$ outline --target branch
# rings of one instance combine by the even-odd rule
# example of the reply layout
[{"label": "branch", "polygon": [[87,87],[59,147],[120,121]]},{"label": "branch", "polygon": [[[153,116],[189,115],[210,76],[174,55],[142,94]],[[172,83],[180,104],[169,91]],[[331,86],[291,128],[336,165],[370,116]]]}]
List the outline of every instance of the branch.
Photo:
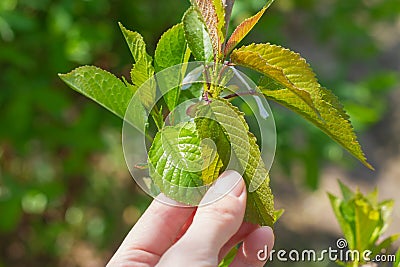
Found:
[{"label": "branch", "polygon": [[222,0],[223,4],[225,8],[225,24],[226,32],[225,36],[229,35],[228,34],[229,23],[230,21],[232,10],[234,3],[235,0]]}]

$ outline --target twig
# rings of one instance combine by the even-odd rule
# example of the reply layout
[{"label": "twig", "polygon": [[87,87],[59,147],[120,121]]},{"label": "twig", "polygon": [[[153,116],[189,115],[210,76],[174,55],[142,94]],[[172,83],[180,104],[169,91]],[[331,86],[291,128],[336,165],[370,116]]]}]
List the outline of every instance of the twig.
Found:
[{"label": "twig", "polygon": [[222,97],[225,99],[228,99],[239,96],[252,95],[254,95],[256,93],[253,89],[252,91],[237,93],[230,94],[226,96]]},{"label": "twig", "polygon": [[[232,10],[234,3],[235,0],[222,0],[223,4],[225,8],[225,36],[228,36],[228,32],[229,26]],[[222,52],[225,48],[226,41],[223,45]]]}]

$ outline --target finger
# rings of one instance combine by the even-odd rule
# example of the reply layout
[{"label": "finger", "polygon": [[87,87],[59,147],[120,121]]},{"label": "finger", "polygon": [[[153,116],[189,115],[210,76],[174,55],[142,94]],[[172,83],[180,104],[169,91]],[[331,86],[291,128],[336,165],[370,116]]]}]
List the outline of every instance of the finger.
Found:
[{"label": "finger", "polygon": [[124,266],[154,266],[158,261],[160,257],[176,240],[182,228],[195,210],[195,208],[173,206],[167,205],[156,200],[154,200],[142,216],[128,234],[123,242],[107,266],[112,266],[124,264]]},{"label": "finger", "polygon": [[274,243],[274,235],[272,229],[269,227],[260,227],[252,232],[245,238],[234,259],[230,266],[233,267],[243,267],[247,266],[260,267],[264,266],[269,254],[273,247]]},{"label": "finger", "polygon": [[194,210],[185,223],[182,227],[175,240],[175,242],[181,238],[186,232],[187,230],[190,226],[192,224],[193,218],[195,214],[195,210]]},{"label": "finger", "polygon": [[[246,193],[244,181],[238,173],[234,171],[227,171],[222,175],[206,194],[203,200],[215,199],[215,195],[225,196],[213,203],[198,208],[192,223],[186,232],[180,240],[164,254],[160,261],[160,266],[183,266],[190,263],[207,264],[213,266],[218,264],[218,255],[221,248],[238,230],[243,220],[246,203]],[[209,195],[214,194],[214,196]]]},{"label": "finger", "polygon": [[219,263],[229,252],[232,248],[245,239],[245,237],[255,230],[261,226],[247,222],[243,222],[239,229],[228,241],[221,249],[218,258]]}]

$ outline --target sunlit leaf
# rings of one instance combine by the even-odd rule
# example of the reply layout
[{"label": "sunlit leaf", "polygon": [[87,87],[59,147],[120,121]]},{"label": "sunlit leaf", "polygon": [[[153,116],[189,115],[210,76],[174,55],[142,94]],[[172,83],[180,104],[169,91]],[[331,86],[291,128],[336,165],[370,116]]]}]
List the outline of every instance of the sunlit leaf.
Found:
[{"label": "sunlit leaf", "polygon": [[224,10],[223,5],[221,0],[192,0],[192,1],[198,9],[202,16],[210,36],[213,48],[214,55],[219,56],[221,52],[222,45],[224,41],[225,31],[224,33],[225,26],[224,28],[225,21],[224,16]]},{"label": "sunlit leaf", "polygon": [[[393,200],[388,200],[377,203],[377,199],[378,193],[376,189],[367,195],[364,195],[357,190],[354,194],[347,186],[340,182],[339,184],[343,194],[343,200],[328,193],[336,218],[340,225],[345,238],[348,242],[348,248],[351,250],[356,250],[360,252],[368,250],[372,252],[370,259],[371,258],[380,253],[383,249],[387,250],[393,242],[394,242],[398,239],[399,235],[393,235],[381,240],[380,240],[385,231],[390,220],[389,216],[393,205]],[[359,262],[357,259],[354,263],[363,263],[362,257]],[[373,200],[371,203],[371,195]]]},{"label": "sunlit leaf", "polygon": [[355,193],[347,186],[342,182],[339,179],[338,181],[339,185],[342,195],[344,199],[344,201],[348,201],[352,199],[354,197]]},{"label": "sunlit leaf", "polygon": [[202,16],[196,7],[192,7],[187,10],[182,19],[184,27],[185,37],[187,41],[188,45],[196,60],[200,61],[204,61],[211,62],[214,56],[213,51],[213,47],[210,36],[204,23]]},{"label": "sunlit leaf", "polygon": [[[155,69],[157,73],[163,70],[176,65],[181,64],[188,61],[190,55],[190,51],[187,46],[186,40],[184,34],[183,24],[181,23],[174,26],[165,32],[161,37],[157,45],[155,52]],[[163,95],[165,101],[169,109],[169,110],[173,110],[178,103],[179,97],[180,88],[177,87],[172,89]],[[172,77],[168,77],[161,81],[157,81],[163,83],[169,88],[167,84],[175,85],[180,84],[183,77],[182,78],[183,74]],[[159,77],[165,77],[160,75]]]},{"label": "sunlit leaf", "polygon": [[[372,251],[371,258],[372,258],[381,253],[382,253],[382,250],[389,248],[393,243],[397,241],[400,236],[400,234],[395,234],[386,238],[379,243]],[[394,266],[396,266],[395,264]]]},{"label": "sunlit leaf", "polygon": [[143,38],[138,32],[134,32],[127,29],[120,23],[119,24],[120,28],[122,32],[130,50],[135,62],[139,61],[140,59],[145,58],[147,62],[151,64],[152,60],[151,56],[148,55],[146,49],[146,45]]},{"label": "sunlit leaf", "polygon": [[226,267],[230,266],[230,265],[234,259],[237,254],[238,250],[237,246],[234,246],[228,253],[224,258],[219,264],[218,267]]},{"label": "sunlit leaf", "polygon": [[395,256],[396,259],[393,265],[393,267],[400,267],[400,248],[399,248],[396,253]]},{"label": "sunlit leaf", "polygon": [[176,126],[167,126],[158,132],[155,137],[151,147],[148,153],[148,157],[150,170],[150,174],[154,181],[164,194],[178,201],[184,202],[188,204],[197,204],[201,197],[201,193],[196,194],[195,190],[186,191],[184,188],[189,187],[195,188],[203,185],[202,177],[202,160],[200,143],[200,139],[197,133],[196,128],[194,123],[183,123]]},{"label": "sunlit leaf", "polygon": [[355,243],[354,228],[354,216],[349,216],[345,214],[344,214],[343,210],[344,202],[339,198],[329,193],[328,192],[329,199],[336,218],[345,237],[348,243],[348,246],[353,248],[357,245]]},{"label": "sunlit leaf", "polygon": [[355,227],[356,247],[350,249],[357,249],[361,251],[368,249],[370,244],[374,244],[378,237],[380,233],[379,229],[381,216],[379,210],[375,209],[367,202],[365,198],[358,193],[358,196],[356,196],[354,201],[355,219]]},{"label": "sunlit leaf", "polygon": [[183,24],[179,23],[171,28],[164,32],[157,44],[154,57],[155,67],[156,72],[159,72],[169,67],[183,63],[185,56],[187,44],[184,34]]},{"label": "sunlit leaf", "polygon": [[[334,140],[340,144],[363,163],[367,167],[373,169],[371,165],[367,162],[364,154],[358,142],[352,126],[346,113],[335,95],[329,90],[320,86],[316,78],[314,73],[304,59],[297,54],[289,50],[270,44],[255,44],[232,51],[232,56],[234,61],[262,72],[266,75],[261,81],[259,86],[261,90],[266,97],[274,100],[301,115],[318,127]],[[302,94],[306,92],[308,96]]]},{"label": "sunlit leaf", "polygon": [[[242,112],[225,100],[219,100],[213,99],[213,101],[207,105],[199,107],[197,117],[206,117],[216,121],[221,125],[229,140],[233,154],[228,165],[228,169],[234,169],[243,174],[243,177],[248,189],[247,203],[245,219],[253,223],[263,225],[272,225],[275,221],[273,200],[273,196],[269,184],[269,179],[268,172],[265,167],[254,135],[250,133]],[[250,190],[256,184],[256,191]]]},{"label": "sunlit leaf", "polygon": [[253,28],[257,23],[264,13],[272,3],[275,0],[268,0],[268,1],[264,7],[257,13],[253,16],[245,20],[238,25],[230,37],[226,44],[224,51],[224,55],[227,56],[236,46]]},{"label": "sunlit leaf", "polygon": [[[143,85],[147,80],[152,78],[154,74],[154,68],[152,65],[152,58],[147,54],[146,49],[146,45],[142,37],[139,33],[128,30],[119,22],[119,25],[127,43],[132,55],[135,62],[131,70],[131,80],[134,88],[136,89]],[[155,89],[154,82],[150,82],[146,84],[149,87],[148,90],[141,90],[140,92],[142,95],[140,97],[145,107],[150,107],[154,101],[155,95]]]},{"label": "sunlit leaf", "polygon": [[381,214],[382,225],[381,226],[381,232],[379,233],[382,233],[387,230],[388,226],[389,228],[390,219],[394,206],[394,201],[390,199],[391,200],[386,200],[379,203],[377,208],[380,210]]},{"label": "sunlit leaf", "polygon": [[130,88],[126,87],[122,81],[109,72],[93,66],[84,66],[76,69],[67,74],[59,74],[60,78],[73,89],[93,100],[117,115],[124,119],[124,115],[130,101],[134,93]]},{"label": "sunlit leaf", "polygon": [[226,29],[226,25],[225,16],[226,16],[225,12],[225,8],[224,4],[222,0],[213,0],[213,4],[215,8],[218,19],[217,24],[218,35],[220,44],[219,45],[220,50],[225,40]]},{"label": "sunlit leaf", "polygon": [[268,78],[288,89],[296,95],[300,97],[305,103],[317,113],[307,87],[311,85],[315,87],[314,81],[316,82],[315,76],[313,72],[309,72],[310,68],[301,57],[289,50],[278,46],[272,45],[268,44],[254,44],[242,47],[233,51],[230,57],[233,63],[253,69],[263,74]]},{"label": "sunlit leaf", "polygon": [[[208,148],[209,152],[202,153],[212,159],[212,161],[205,161],[204,165],[208,166],[202,170],[203,179],[207,184],[217,179],[220,173],[225,170],[225,168],[228,164],[230,157],[231,148],[230,143],[228,138],[223,130],[222,126],[216,121],[206,117],[196,116],[195,121],[197,130],[199,135],[202,140],[209,140],[209,142],[213,142],[214,146],[205,142],[202,146],[203,151]],[[212,157],[210,151],[216,153],[214,157]]]}]

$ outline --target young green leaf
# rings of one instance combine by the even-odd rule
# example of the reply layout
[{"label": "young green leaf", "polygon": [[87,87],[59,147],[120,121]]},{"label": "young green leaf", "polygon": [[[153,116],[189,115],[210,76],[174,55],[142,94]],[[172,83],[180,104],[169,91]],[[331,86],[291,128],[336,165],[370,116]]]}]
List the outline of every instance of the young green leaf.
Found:
[{"label": "young green leaf", "polygon": [[204,23],[202,16],[196,7],[192,6],[187,10],[182,19],[184,27],[185,37],[187,41],[188,45],[196,60],[201,61],[211,62],[214,56],[213,52],[213,48],[210,36]]},{"label": "young green leaf", "polygon": [[354,216],[349,216],[343,212],[343,208],[345,204],[344,201],[337,197],[329,193],[328,192],[329,199],[336,218],[343,233],[348,243],[349,248],[354,248],[356,245],[354,233],[355,232],[354,227],[354,223],[350,223],[355,221],[354,220]]},{"label": "young green leaf", "polygon": [[224,0],[214,0],[212,1],[215,8],[218,19],[217,23],[217,27],[219,40],[219,47],[220,51],[218,52],[222,52],[222,46],[225,40],[226,32],[225,7],[223,1]]},{"label": "young green leaf", "polygon": [[237,246],[236,246],[232,248],[220,263],[219,263],[218,267],[226,267],[230,266],[230,265],[234,259],[237,254],[238,250]]},{"label": "young green leaf", "polygon": [[277,83],[293,92],[298,96],[310,107],[318,114],[313,103],[307,87],[312,80],[310,79],[315,79],[314,74],[309,72],[304,66],[308,66],[301,57],[294,59],[290,51],[281,47],[268,44],[253,44],[251,45],[242,47],[233,51],[231,55],[231,59],[233,63],[253,69],[265,75]]},{"label": "young green leaf", "polygon": [[[339,183],[343,196],[343,200],[328,193],[329,198],[336,217],[341,227],[343,233],[348,243],[348,248],[351,250],[357,250],[360,252],[368,250],[372,251],[371,258],[380,253],[382,249],[387,249],[400,235],[393,235],[379,242],[378,241],[382,236],[388,225],[390,215],[393,205],[393,200],[388,200],[378,203],[377,198],[378,194],[377,190],[365,195],[358,191],[353,193],[347,186],[340,182]],[[360,263],[357,259],[354,263]],[[356,266],[354,264],[350,266]]]},{"label": "young green leaf", "polygon": [[349,201],[353,198],[355,194],[349,187],[339,180],[338,181],[339,185],[342,195],[344,199],[344,201]]},{"label": "young green leaf", "polygon": [[[249,128],[242,113],[234,106],[225,100],[219,99],[215,99],[207,105],[200,106],[198,110],[197,117],[206,117],[218,122],[224,130],[232,148],[233,158],[231,159],[227,168],[236,170],[243,173],[243,177],[249,191],[247,199],[247,204],[245,218],[246,220],[256,224],[272,226],[275,220],[273,201],[273,196],[269,184],[269,178],[268,173],[263,163],[259,149],[254,135],[249,132]],[[249,189],[256,183],[255,191]]]},{"label": "young green leaf", "polygon": [[[213,159],[212,163],[205,161],[205,166],[209,166],[203,169],[203,174],[202,172],[203,180],[207,183],[212,182],[218,178],[222,171],[224,171],[226,166],[227,166],[230,158],[231,146],[229,140],[221,126],[218,122],[209,118],[196,116],[195,119],[196,128],[201,139],[204,140],[208,140],[212,141],[215,145],[210,147],[209,150],[213,150],[217,152]],[[207,149],[208,147],[205,142],[201,149]],[[205,155],[210,155],[210,153],[202,153]]]},{"label": "young green leaf", "polygon": [[[204,184],[201,178],[202,160],[200,139],[197,133],[195,125],[192,121],[174,126],[167,126],[160,130],[156,135],[148,153],[148,157],[150,174],[156,184],[164,194],[176,200],[189,204],[197,204],[202,196],[201,192],[196,191],[196,188]],[[192,187],[194,190],[185,190],[185,187]]]},{"label": "young green leaf", "polygon": [[[157,73],[163,70],[176,65],[181,64],[188,61],[190,56],[190,50],[188,49],[186,40],[184,34],[183,24],[181,23],[174,26],[165,32],[161,37],[156,47],[154,60],[155,64],[155,69]],[[177,87],[172,89],[163,95],[165,101],[169,109],[169,110],[173,110],[178,103],[179,97],[180,89],[181,88]],[[160,81],[168,86],[167,84],[171,84],[173,86],[180,83],[182,79],[182,74]]]},{"label": "young green leaf", "polygon": [[393,265],[393,267],[400,267],[400,249],[399,247],[395,255],[396,260],[395,261]]},{"label": "young green leaf", "polygon": [[[255,44],[234,50],[231,56],[235,61],[256,69],[261,70],[266,69],[264,78],[260,83],[259,87],[266,97],[276,101],[301,115],[318,127],[334,140],[340,144],[363,163],[367,168],[374,169],[367,161],[363,152],[358,142],[348,116],[343,109],[336,96],[329,90],[320,86],[316,78],[314,73],[306,62],[300,55],[289,50],[270,44]],[[257,63],[256,58],[258,58],[267,64],[272,64],[267,67]],[[311,104],[304,98],[311,98]],[[303,92],[308,93],[308,96],[302,95]],[[288,79],[284,81],[282,74]]]},{"label": "young green leaf", "polygon": [[156,72],[159,72],[169,67],[180,64],[184,62],[187,46],[186,40],[184,34],[183,24],[179,23],[166,31],[160,38],[157,44],[154,57],[155,69]]},{"label": "young green leaf", "polygon": [[125,112],[134,93],[132,89],[127,87],[122,81],[109,72],[93,66],[83,66],[74,70],[67,74],[59,74],[59,77],[68,85],[73,89],[98,103],[123,119]]},{"label": "young green leaf", "polygon": [[245,20],[239,25],[236,28],[230,37],[226,44],[224,51],[224,55],[227,56],[236,46],[252,29],[257,23],[264,13],[272,3],[275,0],[268,0],[268,1],[264,7],[257,13],[253,16]]},{"label": "young green leaf", "polygon": [[[386,238],[379,243],[372,251],[371,257],[369,258],[372,258],[381,253],[382,253],[382,250],[389,248],[393,243],[397,241],[400,236],[400,234],[395,234]],[[395,266],[397,265],[392,265]]]},{"label": "young green leaf", "polygon": [[210,36],[213,48],[214,55],[218,57],[221,55],[221,50],[223,42],[224,42],[225,34],[224,30],[225,18],[224,8],[221,0],[192,0],[200,12],[202,16]]},{"label": "young green leaf", "polygon": [[391,200],[386,200],[379,203],[377,206],[381,211],[382,222],[381,231],[382,232],[386,231],[389,226],[390,219],[393,209],[394,205],[394,201],[390,199]]},{"label": "young green leaf", "polygon": [[354,203],[355,217],[355,227],[356,247],[352,249],[356,249],[362,251],[369,249],[370,244],[374,245],[376,241],[379,236],[379,231],[375,231],[380,228],[380,212],[369,204],[361,194],[357,193]]},{"label": "young green leaf", "polygon": [[[146,45],[142,37],[139,33],[128,30],[119,22],[119,25],[128,45],[135,62],[133,65],[131,72],[131,78],[134,88],[136,89],[143,85],[147,80],[153,77],[154,73],[154,69],[152,65],[152,57],[147,54],[146,49]],[[149,86],[148,90],[141,90],[141,96],[140,96],[144,106],[148,108],[151,106],[155,97],[155,90],[154,81],[148,84]]]},{"label": "young green leaf", "polygon": [[145,58],[147,62],[151,64],[152,60],[151,56],[148,55],[146,51],[146,45],[144,41],[142,36],[137,32],[134,32],[127,29],[120,23],[119,24],[120,28],[122,32],[130,50],[135,62],[139,61],[140,59]]}]

